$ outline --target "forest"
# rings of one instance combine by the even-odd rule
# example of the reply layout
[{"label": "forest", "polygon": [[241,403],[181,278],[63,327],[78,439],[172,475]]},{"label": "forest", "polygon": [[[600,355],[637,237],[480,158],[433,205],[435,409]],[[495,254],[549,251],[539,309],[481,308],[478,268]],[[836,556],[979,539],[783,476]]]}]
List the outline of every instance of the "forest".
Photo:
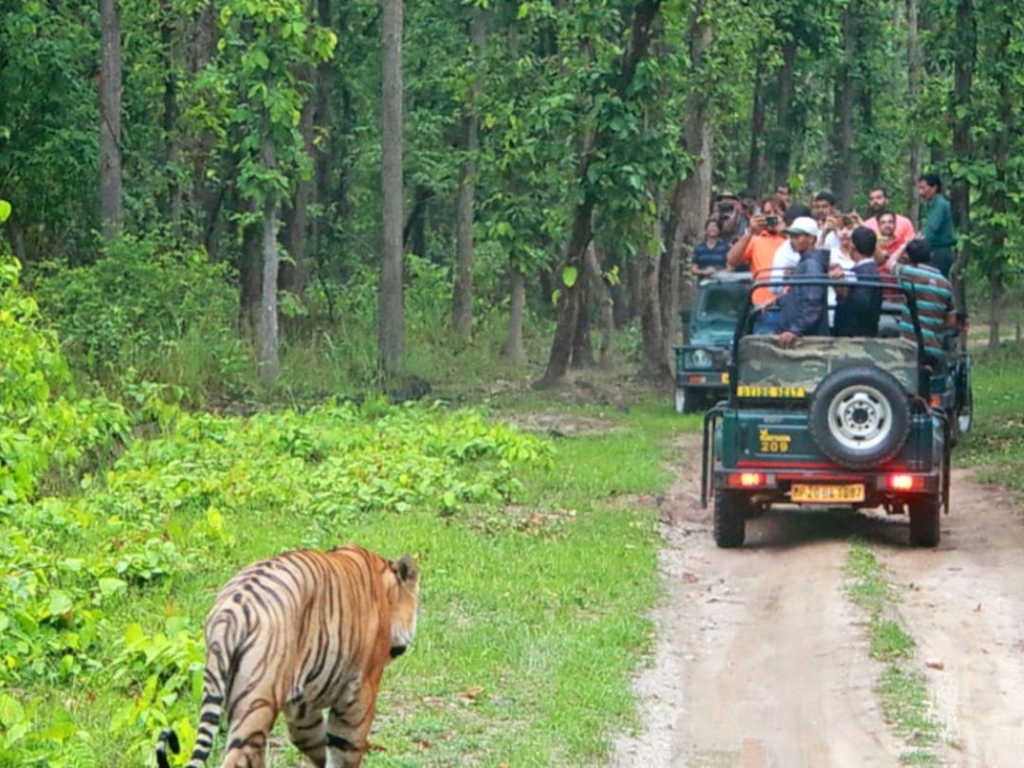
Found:
[{"label": "forest", "polygon": [[[687,262],[716,194],[750,188],[764,195],[785,182],[798,200],[828,188],[846,209],[864,209],[869,188],[884,185],[897,212],[917,217],[916,177],[934,171],[945,179],[960,238],[956,278],[993,347],[1021,319],[1021,197],[1024,21],[1010,0],[824,0],[813,7],[788,0],[274,0],[0,0],[0,767],[149,765],[156,732],[172,724],[187,743],[194,734],[203,664],[202,620],[216,586],[243,564],[291,547],[330,547],[343,536],[396,556],[410,551],[423,568],[426,613],[418,642],[385,678],[373,765],[595,765],[607,757],[609,741],[636,711],[628,679],[653,642],[645,612],[656,600],[658,533],[648,501],[666,492],[670,440],[698,425],[661,402],[628,403],[621,382],[667,380],[692,277]],[[967,455],[1001,478],[1020,462],[1017,351],[1003,348],[982,367],[983,423]],[[500,410],[504,393],[525,394],[524,410],[570,410],[574,372],[612,370],[612,383],[575,422]],[[274,742],[275,765],[299,765],[299,756]],[[399,405],[432,389],[436,397],[421,406]],[[522,431],[503,418],[540,423]]]},{"label": "forest", "polygon": [[0,193],[12,212],[0,235],[71,351],[101,378],[132,364],[138,374],[192,387],[246,388],[254,370],[265,383],[309,384],[296,370],[315,359],[321,381],[357,386],[431,374],[423,348],[524,361],[526,338],[540,338],[548,351],[540,381],[551,383],[601,359],[615,339],[630,346],[647,376],[667,375],[687,273],[683,268],[716,191],[748,187],[763,194],[785,181],[798,197],[831,188],[843,208],[864,207],[869,186],[884,185],[896,209],[916,217],[915,179],[926,170],[945,179],[960,236],[960,276],[988,296],[994,340],[1002,306],[1018,281],[1020,136],[1024,35],[1013,3],[966,0],[829,0],[810,10],[789,0],[614,1],[252,0],[104,0],[97,5],[61,0],[5,0],[0,43]]}]

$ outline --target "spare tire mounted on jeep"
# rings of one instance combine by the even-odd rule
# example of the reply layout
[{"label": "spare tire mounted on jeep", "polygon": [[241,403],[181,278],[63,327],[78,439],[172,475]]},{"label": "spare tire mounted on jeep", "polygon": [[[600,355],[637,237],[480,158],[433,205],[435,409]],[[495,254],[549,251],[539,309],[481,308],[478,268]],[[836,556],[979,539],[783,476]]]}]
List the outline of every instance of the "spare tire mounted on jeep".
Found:
[{"label": "spare tire mounted on jeep", "polygon": [[902,448],[907,438],[911,415],[908,397],[900,383],[890,373],[875,367],[857,366],[837,370],[825,377],[817,387],[811,401],[808,422],[809,430],[816,444],[826,456],[841,465],[851,469],[866,469],[894,458]]}]

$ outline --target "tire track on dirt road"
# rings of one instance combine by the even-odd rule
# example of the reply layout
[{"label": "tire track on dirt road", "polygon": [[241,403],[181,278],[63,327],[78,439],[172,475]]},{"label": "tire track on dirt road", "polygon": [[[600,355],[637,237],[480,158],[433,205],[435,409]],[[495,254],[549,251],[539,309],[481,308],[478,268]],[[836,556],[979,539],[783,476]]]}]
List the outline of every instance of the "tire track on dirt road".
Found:
[{"label": "tire track on dirt road", "polygon": [[[708,512],[699,508],[699,439],[689,435],[680,441],[677,481],[661,506],[667,543],[660,556],[666,596],[654,614],[657,641],[654,662],[636,681],[642,705],[643,729],[637,736],[618,739],[611,764],[616,768],[829,767],[895,766],[908,749],[886,726],[874,688],[883,666],[869,659],[864,615],[844,597],[845,569],[851,536],[866,540],[898,585],[911,585],[897,609],[907,630],[920,644],[915,664],[927,673],[936,712],[957,748],[941,744],[935,750],[949,766],[1009,768],[1024,764],[1024,622],[1018,601],[1024,590],[1024,527],[1005,494],[975,484],[967,473],[955,472],[952,515],[943,519],[944,545],[935,551],[908,548],[906,518],[833,512],[773,512],[748,523],[747,546],[739,550],[718,550],[713,543]],[[945,669],[926,669],[925,660],[941,660]]]}]

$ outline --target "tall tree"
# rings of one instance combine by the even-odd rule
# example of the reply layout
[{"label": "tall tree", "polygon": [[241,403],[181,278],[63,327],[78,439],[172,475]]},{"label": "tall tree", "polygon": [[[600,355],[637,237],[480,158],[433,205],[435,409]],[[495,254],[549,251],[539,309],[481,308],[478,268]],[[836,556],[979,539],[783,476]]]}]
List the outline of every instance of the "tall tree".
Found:
[{"label": "tall tree", "polygon": [[122,77],[120,16],[117,0],[100,0],[101,34],[100,104],[100,178],[99,185],[100,215],[104,237],[109,240],[121,233],[124,218],[122,183],[121,132],[121,111]]},{"label": "tall tree", "polygon": [[[908,107],[915,118],[919,111],[919,103],[923,65],[918,34],[919,19],[918,14],[918,0],[906,0],[906,7],[908,75]],[[910,202],[908,209],[908,215],[912,221],[918,221],[920,201],[916,191],[916,181],[922,173],[923,140],[920,131],[912,131],[909,138],[909,164],[910,176],[908,181],[907,198]]]},{"label": "tall tree", "polygon": [[[593,170],[604,152],[609,151],[613,138],[613,125],[598,120],[583,136],[576,179],[581,191],[579,201],[574,207],[571,220],[569,241],[562,270],[557,323],[546,370],[540,383],[549,384],[562,380],[567,372],[583,306],[582,300],[586,287],[584,276],[584,261],[593,236],[593,217],[598,201],[598,189],[592,181]],[[639,65],[647,57],[654,32],[654,24],[661,7],[661,0],[639,0],[633,8],[628,41],[619,60],[617,69],[609,79],[611,87],[608,95],[623,105],[630,103],[630,94]]]},{"label": "tall tree", "polygon": [[383,40],[382,160],[381,181],[383,200],[382,220],[383,238],[383,253],[379,288],[378,331],[379,365],[386,376],[398,373],[402,365],[405,326],[402,276],[403,272],[403,145],[404,139],[403,118],[402,30],[403,26],[403,0],[383,0],[382,36]]},{"label": "tall tree", "polygon": [[485,61],[486,29],[486,19],[484,7],[473,6],[470,11],[470,37],[473,54],[473,74],[462,124],[465,156],[459,168],[457,212],[456,271],[452,303],[452,325],[456,333],[463,336],[468,335],[472,327],[473,272],[473,231],[476,188],[477,158],[479,147],[479,97],[483,82],[481,67]]}]

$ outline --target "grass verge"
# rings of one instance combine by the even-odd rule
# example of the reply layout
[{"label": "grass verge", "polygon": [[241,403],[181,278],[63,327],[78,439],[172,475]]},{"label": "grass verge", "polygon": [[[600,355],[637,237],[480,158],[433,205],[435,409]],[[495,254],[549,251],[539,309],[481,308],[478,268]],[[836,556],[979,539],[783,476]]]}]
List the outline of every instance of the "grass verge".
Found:
[{"label": "grass verge", "polygon": [[867,614],[870,656],[886,666],[875,688],[880,698],[884,718],[898,736],[903,740],[909,749],[899,757],[902,765],[937,766],[942,764],[933,749],[941,737],[943,726],[931,715],[926,678],[910,664],[914,656],[915,642],[888,609],[893,600],[893,588],[882,566],[865,543],[853,542],[848,556],[847,572],[851,579],[847,587],[847,597]]},{"label": "grass verge", "polygon": [[1003,485],[1018,493],[1024,492],[1024,366],[1021,362],[1024,351],[1024,344],[1005,343],[994,351],[981,351],[973,354],[972,380],[975,408],[973,427],[965,442],[956,452],[956,461],[959,466],[977,466],[979,480]]}]

